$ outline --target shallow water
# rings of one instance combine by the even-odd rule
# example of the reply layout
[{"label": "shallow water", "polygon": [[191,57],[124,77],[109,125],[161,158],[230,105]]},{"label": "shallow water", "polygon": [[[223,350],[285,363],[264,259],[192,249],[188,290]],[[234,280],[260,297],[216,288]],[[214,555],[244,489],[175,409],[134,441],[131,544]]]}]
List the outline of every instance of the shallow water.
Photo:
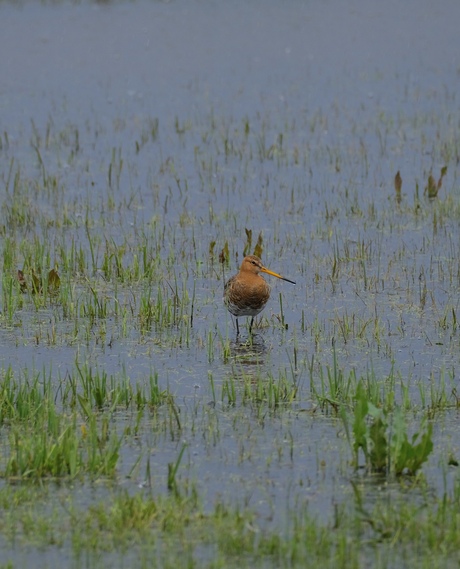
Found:
[{"label": "shallow water", "polygon": [[[210,2],[188,2],[124,2],[104,4],[0,4],[0,115],[3,236],[25,242],[37,239],[48,242],[58,263],[60,252],[75,246],[91,258],[90,237],[96,245],[95,278],[109,301],[109,316],[91,323],[81,315],[77,326],[64,316],[59,305],[36,311],[30,298],[0,330],[2,366],[16,371],[49,369],[57,385],[82,360],[113,375],[124,371],[135,385],[156,370],[162,388],[170,387],[183,414],[184,430],[176,441],[146,428],[139,447],[123,446],[120,476],[126,475],[145,448],[151,456],[155,489],[164,491],[168,462],[174,461],[184,441],[188,444],[183,476],[195,481],[208,509],[219,498],[255,508],[262,524],[284,525],[286,507],[308,507],[327,518],[336,502],[350,494],[348,455],[339,421],[317,413],[308,388],[336,358],[342,369],[365,375],[371,371],[383,383],[395,377],[397,401],[405,385],[415,405],[420,405],[420,387],[438,386],[441,379],[456,389],[459,340],[452,314],[458,313],[460,270],[458,91],[459,71],[458,28],[460,5],[452,0],[436,5],[429,1],[387,2]],[[194,300],[193,328],[186,340],[179,326],[141,333],[135,317],[124,323],[115,303],[136,314],[143,288],[104,277],[102,262],[108,244],[126,247],[124,265],[133,264],[140,242],[153,243],[161,262],[150,295],[176,287]],[[235,330],[221,300],[223,281],[238,268],[246,241],[245,228],[253,230],[252,248],[262,231],[264,264],[298,283],[276,283],[261,327],[251,348],[234,342]],[[228,378],[286,375],[300,385],[300,399],[293,408],[259,416],[257,409],[212,403],[211,373],[218,393]],[[438,199],[430,202],[423,193],[430,171],[437,177],[444,164],[448,167]],[[457,448],[451,428],[437,430],[438,449]],[[12,226],[11,204],[16,200],[30,215],[21,226]],[[23,194],[12,197],[10,173],[18,169],[26,182]],[[427,469],[432,487],[442,492],[443,480],[436,467],[436,456]],[[401,203],[396,203],[393,179],[399,169],[403,180]],[[230,266],[223,269],[217,258],[226,241],[230,250]],[[46,190],[38,186],[45,173],[57,180],[57,189]],[[216,424],[217,439],[207,440],[206,424]],[[287,330],[278,325],[281,293]],[[23,244],[17,267],[21,268],[28,248]],[[125,485],[143,485],[143,473]],[[229,339],[230,358],[223,357],[223,344]]]}]

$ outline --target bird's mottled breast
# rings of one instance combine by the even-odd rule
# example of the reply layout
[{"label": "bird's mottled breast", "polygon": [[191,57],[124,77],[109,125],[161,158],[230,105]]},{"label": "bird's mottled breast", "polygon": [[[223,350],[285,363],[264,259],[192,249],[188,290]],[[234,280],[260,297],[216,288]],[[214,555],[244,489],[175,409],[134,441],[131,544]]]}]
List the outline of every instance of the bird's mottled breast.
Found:
[{"label": "bird's mottled breast", "polygon": [[259,313],[265,307],[270,295],[270,286],[262,277],[249,281],[239,280],[236,276],[229,279],[225,285],[224,290],[224,302],[231,313],[236,316],[253,316]]}]

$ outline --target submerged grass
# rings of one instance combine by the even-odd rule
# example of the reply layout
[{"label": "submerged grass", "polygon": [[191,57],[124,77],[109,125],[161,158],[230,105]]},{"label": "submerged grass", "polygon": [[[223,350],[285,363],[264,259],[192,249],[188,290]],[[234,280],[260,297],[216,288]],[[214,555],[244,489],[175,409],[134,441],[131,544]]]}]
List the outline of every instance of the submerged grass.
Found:
[{"label": "submerged grass", "polygon": [[289,407],[296,399],[298,392],[298,386],[295,380],[289,379],[286,373],[280,372],[279,376],[276,380],[271,374],[265,375],[261,375],[260,371],[253,374],[247,374],[243,371],[238,373],[235,369],[233,374],[222,383],[221,394],[221,400],[224,404],[233,406],[238,405],[250,405],[256,408],[260,408],[273,410],[281,406]]},{"label": "submerged grass", "polygon": [[458,561],[459,538],[457,523],[459,503],[457,491],[438,500],[426,496],[417,503],[380,496],[370,509],[363,506],[364,488],[355,486],[355,508],[337,507],[334,517],[328,522],[319,521],[304,507],[292,516],[289,524],[282,532],[261,526],[253,512],[229,507],[219,502],[210,512],[204,512],[199,502],[192,498],[154,496],[147,493],[130,494],[125,491],[110,494],[108,499],[83,508],[79,504],[58,503],[44,511],[32,506],[43,491],[35,487],[0,493],[0,501],[3,512],[1,526],[7,548],[13,540],[25,546],[48,549],[70,543],[73,556],[90,560],[101,554],[109,555],[115,552],[121,561],[138,565],[145,556],[164,566],[186,563],[190,567],[234,567],[249,564],[255,567],[304,567],[307,558],[310,567],[362,567],[371,565],[382,569],[396,566],[409,566],[414,563],[422,567],[453,567]]}]

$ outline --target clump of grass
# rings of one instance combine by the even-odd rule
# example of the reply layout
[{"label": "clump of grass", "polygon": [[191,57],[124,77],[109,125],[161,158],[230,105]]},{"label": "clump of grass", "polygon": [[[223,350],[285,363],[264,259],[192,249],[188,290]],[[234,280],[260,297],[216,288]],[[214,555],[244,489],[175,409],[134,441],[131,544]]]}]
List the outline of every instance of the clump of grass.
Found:
[{"label": "clump of grass", "polygon": [[73,409],[78,405],[82,407],[101,411],[109,409],[111,413],[117,408],[141,410],[147,408],[153,411],[159,406],[169,403],[174,398],[168,389],[161,389],[157,372],[151,373],[145,382],[133,384],[124,371],[121,376],[109,374],[104,370],[92,367],[87,364],[80,365],[76,363],[76,373],[67,375],[65,379],[65,386],[62,397],[62,403]]},{"label": "clump of grass", "polygon": [[47,428],[41,431],[35,430],[30,432],[24,427],[15,426],[12,430],[10,436],[10,454],[3,475],[7,478],[25,478],[38,479],[46,477],[58,478],[63,477],[73,478],[82,470],[82,457],[78,439],[75,418],[69,422],[63,417],[56,416],[49,417]]},{"label": "clump of grass", "polygon": [[[144,334],[148,332],[154,327],[158,330],[167,329],[175,326],[188,328],[192,325],[193,321],[187,311],[191,306],[189,293],[185,284],[183,285],[181,291],[176,281],[172,286],[168,281],[164,284],[158,286],[155,292],[150,286],[144,290],[141,294],[139,306],[139,326],[142,333]],[[184,339],[188,335],[184,333]]]},{"label": "clump of grass", "polygon": [[77,374],[66,376],[65,387],[59,399],[52,386],[51,373],[35,373],[18,381],[9,367],[3,374],[0,391],[0,423],[7,427],[3,466],[0,461],[0,477],[15,479],[73,478],[88,475],[92,478],[114,477],[117,471],[120,449],[130,429],[126,427],[121,434],[113,422],[113,414],[119,407],[138,410],[134,433],[138,432],[144,409],[154,410],[165,403],[168,415],[165,419],[173,436],[181,429],[179,411],[170,392],[159,388],[157,373],[151,374],[147,382],[133,389],[127,375],[120,379],[84,365],[77,367]]},{"label": "clump of grass", "polygon": [[9,451],[4,470],[0,474],[6,478],[36,479],[51,478],[74,478],[80,475],[88,474],[92,477],[111,477],[115,476],[119,455],[119,450],[124,437],[110,428],[110,415],[99,416],[86,406],[81,406],[86,413],[85,420],[81,426],[76,412],[69,415],[58,412],[52,400],[43,398],[35,410],[33,422],[16,422],[11,425],[9,436]]},{"label": "clump of grass", "polygon": [[111,426],[111,415],[106,414],[100,418],[95,414],[87,416],[87,428],[82,428],[82,441],[84,462],[83,463],[84,471],[96,478],[103,477],[113,478],[115,476],[120,454],[120,449],[124,439],[124,434],[120,435]]},{"label": "clump of grass", "polygon": [[42,377],[39,373],[34,373],[31,378],[25,370],[23,378],[16,378],[11,366],[3,371],[0,386],[0,424],[11,424],[25,422],[32,426],[36,424],[37,419],[50,398],[52,391],[50,381],[50,377],[44,372]]},{"label": "clump of grass", "polygon": [[12,324],[17,313],[23,306],[24,302],[17,279],[12,275],[8,273],[3,273],[2,278],[2,316],[10,326]]},{"label": "clump of grass", "polygon": [[232,406],[237,404],[253,406],[256,409],[267,409],[274,410],[283,405],[288,406],[296,400],[298,393],[298,385],[296,381],[289,378],[287,373],[280,371],[278,378],[274,378],[269,372],[266,376],[261,373],[254,375],[250,375],[243,372],[238,374],[235,369],[230,377],[225,380],[222,385],[221,398],[222,402],[227,405]]}]

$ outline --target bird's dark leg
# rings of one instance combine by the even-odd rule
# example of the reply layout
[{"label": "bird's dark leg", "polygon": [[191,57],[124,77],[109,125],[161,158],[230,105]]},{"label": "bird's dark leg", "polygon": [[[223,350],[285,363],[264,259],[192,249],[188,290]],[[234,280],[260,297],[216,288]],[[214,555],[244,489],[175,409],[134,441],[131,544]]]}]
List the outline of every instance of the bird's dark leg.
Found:
[{"label": "bird's dark leg", "polygon": [[239,334],[239,329],[238,318],[234,319],[236,320],[237,336],[238,338]]},{"label": "bird's dark leg", "polygon": [[249,329],[249,333],[252,334],[252,328],[254,320],[254,317],[252,317],[250,322]]}]

